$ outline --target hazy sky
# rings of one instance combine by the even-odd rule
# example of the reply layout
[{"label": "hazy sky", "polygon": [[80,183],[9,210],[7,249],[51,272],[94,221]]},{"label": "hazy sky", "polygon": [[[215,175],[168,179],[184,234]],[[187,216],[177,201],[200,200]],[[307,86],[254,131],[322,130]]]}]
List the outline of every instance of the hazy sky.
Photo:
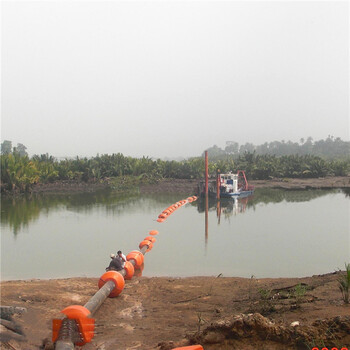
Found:
[{"label": "hazy sky", "polygon": [[30,155],[46,153],[56,156],[94,156],[98,153],[121,153],[132,156],[169,157],[200,155],[205,149],[215,144],[223,148],[227,140],[259,144],[276,140],[298,140],[311,136],[316,140],[323,139],[330,135],[349,141],[349,3],[345,1],[98,1],[11,1],[1,3],[1,139],[26,145]]}]

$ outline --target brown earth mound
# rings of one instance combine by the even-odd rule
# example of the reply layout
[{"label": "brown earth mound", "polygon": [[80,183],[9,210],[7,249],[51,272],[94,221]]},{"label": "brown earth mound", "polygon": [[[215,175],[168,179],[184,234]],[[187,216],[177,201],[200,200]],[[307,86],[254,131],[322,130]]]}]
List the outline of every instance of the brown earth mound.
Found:
[{"label": "brown earth mound", "polygon": [[[252,314],[243,314],[234,316],[228,319],[224,319],[214,322],[204,330],[188,336],[188,339],[176,343],[172,342],[165,342],[160,344],[160,350],[171,350],[175,346],[187,346],[195,344],[201,344],[206,350],[219,349],[271,349],[307,349],[322,344],[328,344],[328,347],[333,349],[341,344],[349,343],[350,339],[350,316],[339,316],[313,322],[311,326],[305,325],[300,325],[299,321],[292,322],[289,326],[276,324],[269,319],[258,313]],[[344,348],[341,345],[339,349]]]}]

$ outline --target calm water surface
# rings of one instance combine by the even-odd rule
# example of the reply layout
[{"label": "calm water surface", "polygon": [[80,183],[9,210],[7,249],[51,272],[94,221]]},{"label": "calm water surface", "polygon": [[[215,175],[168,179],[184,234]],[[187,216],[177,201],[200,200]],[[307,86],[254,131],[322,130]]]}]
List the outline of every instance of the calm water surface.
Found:
[{"label": "calm water surface", "polygon": [[154,229],[159,231],[153,250],[145,256],[144,276],[213,276],[221,273],[225,276],[258,277],[293,277],[331,272],[343,266],[350,259],[349,195],[341,190],[323,191],[319,190],[301,191],[288,191],[264,189],[256,191],[252,198],[235,202],[229,200],[221,201],[219,208],[215,200],[209,200],[207,216],[204,200],[187,204],[176,211],[163,223],[156,222],[158,214],[168,206],[192,194],[168,194],[124,196],[107,192],[74,195],[11,199],[1,198],[1,279],[57,278],[78,276],[99,277],[109,263],[109,254],[120,249],[125,253],[138,248],[138,244]]}]

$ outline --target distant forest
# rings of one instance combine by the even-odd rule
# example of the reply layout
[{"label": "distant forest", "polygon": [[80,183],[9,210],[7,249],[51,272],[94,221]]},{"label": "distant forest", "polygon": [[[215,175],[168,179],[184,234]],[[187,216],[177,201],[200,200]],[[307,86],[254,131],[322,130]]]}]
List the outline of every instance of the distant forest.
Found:
[{"label": "distant forest", "polygon": [[350,142],[342,141],[339,137],[335,138],[329,135],[327,139],[314,142],[312,137],[308,137],[307,139],[301,138],[300,143],[289,141],[280,141],[266,142],[260,145],[254,145],[251,143],[246,143],[243,145],[239,145],[239,143],[234,141],[227,141],[225,149],[222,149],[215,145],[209,148],[208,149],[208,155],[215,158],[224,158],[228,155],[238,155],[246,153],[254,153],[257,155],[273,155],[277,156],[296,155],[314,155],[329,159],[334,158],[346,158],[350,156]]},{"label": "distant forest", "polygon": [[[34,184],[61,181],[101,182],[113,179],[121,179],[124,183],[129,177],[137,180],[132,183],[143,182],[155,182],[163,178],[200,179],[204,174],[204,155],[180,161],[168,161],[146,157],[138,158],[129,157],[119,153],[110,155],[106,154],[90,158],[79,158],[59,160],[48,154],[28,156],[26,146],[20,143],[14,148],[11,141],[6,140],[1,143],[1,192],[30,192]],[[312,178],[330,176],[348,176],[350,171],[350,142],[345,142],[340,139],[329,136],[327,139],[314,142],[310,136],[306,140],[301,139],[299,143],[276,141],[257,146],[249,143],[239,146],[238,142],[228,141],[224,150],[216,146],[208,148],[209,162],[209,174],[215,174],[218,168],[223,172],[245,170],[249,179],[292,178]]]}]

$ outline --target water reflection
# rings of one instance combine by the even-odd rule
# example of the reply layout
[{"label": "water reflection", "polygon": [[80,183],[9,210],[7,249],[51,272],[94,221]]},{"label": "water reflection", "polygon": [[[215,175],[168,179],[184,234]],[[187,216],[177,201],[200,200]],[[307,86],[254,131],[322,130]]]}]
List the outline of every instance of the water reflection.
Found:
[{"label": "water reflection", "polygon": [[350,193],[349,189],[316,190],[289,190],[271,189],[268,188],[264,189],[257,189],[253,195],[245,198],[225,198],[217,199],[216,197],[210,196],[200,197],[196,204],[199,213],[204,212],[205,214],[205,245],[207,249],[208,242],[209,230],[208,231],[209,223],[208,219],[209,215],[209,211],[216,211],[217,220],[218,226],[220,223],[222,215],[225,219],[229,219],[231,216],[244,213],[249,208],[255,209],[256,205],[261,203],[265,204],[272,203],[279,203],[283,201],[290,202],[306,202],[311,200],[317,198],[334,193],[344,192],[346,197],[350,197]]},{"label": "water reflection", "polygon": [[[279,203],[284,201],[289,202],[305,202],[324,196],[331,194],[344,192],[346,196],[350,196],[350,191],[346,191],[349,189],[315,190],[286,190],[265,188],[263,189],[255,189],[254,195],[244,198],[223,198],[218,201],[215,197],[209,197],[208,210],[217,210],[217,216],[219,219],[222,213],[230,213],[235,214],[244,213],[249,208],[255,208],[256,205],[260,204]],[[198,212],[205,212],[205,198],[201,197],[195,204],[197,205]]]},{"label": "water reflection", "polygon": [[64,209],[76,213],[88,213],[94,211],[98,206],[104,209],[108,214],[115,215],[123,212],[132,206],[143,198],[149,200],[167,205],[173,201],[173,194],[160,194],[144,196],[137,194],[121,194],[108,190],[98,191],[100,192],[65,195],[57,195],[53,194],[45,195],[36,195],[16,197],[11,197],[1,196],[1,224],[9,227],[15,236],[22,230],[26,228],[32,223],[39,219],[40,214],[47,215],[56,211]]},{"label": "water reflection", "polygon": [[126,251],[134,250],[150,230],[159,230],[156,247],[147,257],[146,270],[137,272],[147,276],[174,276],[217,275],[221,273],[227,276],[301,276],[309,274],[328,272],[342,266],[349,255],[349,224],[348,220],[349,198],[339,190],[326,190],[294,191],[266,189],[256,189],[254,196],[234,201],[229,199],[218,201],[214,198],[200,199],[184,206],[163,223],[156,222],[158,213],[170,204],[185,198],[183,193],[135,195],[127,196],[109,192],[102,192],[91,194],[58,195],[14,198],[2,198],[1,233],[2,254],[1,279],[34,278],[53,278],[77,276],[98,276],[104,269],[110,253],[119,249]]},{"label": "water reflection", "polygon": [[[1,224],[9,227],[15,236],[21,231],[37,220],[41,214],[48,214],[58,210],[65,209],[77,213],[88,213],[100,207],[108,213],[112,215],[116,215],[122,213],[140,200],[145,202],[149,206],[149,202],[160,204],[166,206],[174,201],[174,194],[161,193],[144,195],[134,194],[129,195],[125,194],[116,194],[111,191],[101,191],[94,193],[75,194],[69,195],[46,195],[26,196],[10,198],[2,196],[1,201]],[[205,212],[206,206],[208,207],[208,211],[216,210],[219,224],[222,216],[226,218],[234,214],[244,213],[248,209],[254,208],[259,204],[278,203],[283,201],[290,202],[302,202],[307,201],[333,193],[338,193],[342,191],[348,198],[350,195],[350,189],[318,190],[289,190],[271,189],[267,188],[265,189],[256,189],[253,196],[236,200],[228,199],[222,199],[218,202],[216,198],[208,197],[208,202],[203,198],[191,204],[197,207],[198,212]],[[207,234],[208,219],[206,214],[206,240]]]}]

